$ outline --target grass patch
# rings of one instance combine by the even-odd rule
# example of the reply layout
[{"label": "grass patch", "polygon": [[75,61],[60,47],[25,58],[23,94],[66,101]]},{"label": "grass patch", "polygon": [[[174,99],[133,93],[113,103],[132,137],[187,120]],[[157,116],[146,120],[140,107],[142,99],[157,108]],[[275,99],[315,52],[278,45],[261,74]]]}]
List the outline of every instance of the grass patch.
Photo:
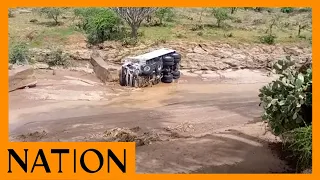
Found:
[{"label": "grass patch", "polygon": [[286,134],[287,137],[285,141],[286,141],[286,146],[288,150],[292,152],[292,157],[297,160],[296,169],[298,172],[309,168],[312,166],[312,127],[310,124],[310,126],[298,128],[293,130]]},{"label": "grass patch", "polygon": [[69,36],[74,34],[75,32],[75,30],[74,29],[70,27],[67,28],[54,28],[46,30],[44,30],[40,33],[35,36],[34,39],[31,40],[30,46],[33,47],[41,47],[45,46],[45,47],[53,45],[63,45],[67,40]]}]

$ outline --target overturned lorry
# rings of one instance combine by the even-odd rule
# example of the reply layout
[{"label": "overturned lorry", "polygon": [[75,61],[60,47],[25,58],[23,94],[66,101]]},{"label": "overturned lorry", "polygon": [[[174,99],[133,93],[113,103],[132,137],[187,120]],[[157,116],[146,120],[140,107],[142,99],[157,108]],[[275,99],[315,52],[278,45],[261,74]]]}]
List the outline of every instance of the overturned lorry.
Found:
[{"label": "overturned lorry", "polygon": [[172,83],[175,79],[179,79],[180,77],[179,64],[181,60],[181,55],[174,50],[165,48],[163,48],[148,53],[133,57],[128,57],[124,60],[124,64],[121,67],[119,73],[120,85],[124,86],[139,87],[143,87],[157,84],[161,82],[166,83]]}]

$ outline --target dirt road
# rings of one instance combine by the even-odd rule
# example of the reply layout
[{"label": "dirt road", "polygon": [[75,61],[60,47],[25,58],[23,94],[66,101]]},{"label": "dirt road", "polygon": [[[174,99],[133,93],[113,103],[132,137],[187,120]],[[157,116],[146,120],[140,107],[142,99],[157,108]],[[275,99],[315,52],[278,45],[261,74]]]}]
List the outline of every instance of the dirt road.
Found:
[{"label": "dirt road", "polygon": [[[272,172],[278,173],[291,171],[286,164],[278,157],[270,146],[274,146],[277,142],[275,137],[265,131],[265,124],[260,120],[261,110],[259,106],[258,90],[271,79],[260,72],[244,71],[237,72],[226,72],[207,74],[193,74],[197,77],[187,76],[187,72],[178,82],[171,84],[162,84],[152,87],[133,91],[129,89],[116,86],[107,89],[103,86],[95,85],[91,88],[82,86],[70,86],[70,82],[49,93],[50,88],[39,87],[32,90],[23,90],[10,94],[10,141],[104,141],[104,131],[113,128],[138,128],[142,131],[155,133],[161,136],[169,129],[175,132],[175,136],[171,136],[165,140],[155,141],[151,144],[137,147],[136,161],[138,173],[268,173]],[[29,95],[36,97],[35,92],[46,92],[46,96],[52,99],[35,99],[25,98]],[[92,95],[100,91],[105,92],[97,97]],[[83,94],[91,93],[91,99],[86,98]],[[45,78],[40,83],[48,82],[49,76]],[[73,92],[63,97],[61,96],[68,91]],[[78,100],[71,95],[83,97]],[[51,92],[56,92],[53,97]],[[78,92],[86,90],[85,93]]]}]

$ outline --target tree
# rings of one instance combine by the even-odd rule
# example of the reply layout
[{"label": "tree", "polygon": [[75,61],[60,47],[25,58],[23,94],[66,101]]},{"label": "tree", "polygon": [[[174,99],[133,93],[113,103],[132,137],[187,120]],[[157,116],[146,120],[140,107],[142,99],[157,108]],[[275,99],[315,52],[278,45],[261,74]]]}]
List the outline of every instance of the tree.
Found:
[{"label": "tree", "polygon": [[227,12],[224,8],[214,8],[213,10],[213,14],[217,21],[217,26],[220,27],[221,27],[221,25],[223,22],[224,21],[228,19],[230,19],[230,17]]},{"label": "tree", "polygon": [[59,22],[58,20],[62,13],[63,13],[62,9],[64,8],[59,8],[51,7],[49,8],[43,8],[37,9],[37,11],[40,15],[44,15],[47,17],[45,18],[52,19],[53,19],[55,23],[56,26]]},{"label": "tree", "polygon": [[307,15],[305,16],[301,16],[298,18],[297,19],[296,23],[298,27],[298,32],[297,34],[299,38],[301,35],[301,31],[310,27],[312,22],[311,23],[312,18]]},{"label": "tree", "polygon": [[173,15],[172,9],[170,8],[160,8],[156,10],[155,13],[156,17],[158,18],[160,22],[159,22],[161,26],[163,24],[163,20],[166,18],[167,19],[171,19]]},{"label": "tree", "polygon": [[124,35],[122,30],[121,30],[120,26],[122,22],[119,16],[113,11],[109,9],[103,8],[78,8],[74,10],[75,15],[80,18],[81,21],[79,22],[78,27],[86,32],[88,41],[91,44],[95,44],[103,42],[106,40],[117,40],[122,39]]},{"label": "tree", "polygon": [[144,7],[142,8],[130,7],[124,8],[125,7],[121,7],[117,8],[113,8],[117,14],[125,20],[131,28],[131,37],[137,40],[138,30],[143,20],[147,18],[150,14],[154,13],[157,9],[158,8],[148,8]]}]

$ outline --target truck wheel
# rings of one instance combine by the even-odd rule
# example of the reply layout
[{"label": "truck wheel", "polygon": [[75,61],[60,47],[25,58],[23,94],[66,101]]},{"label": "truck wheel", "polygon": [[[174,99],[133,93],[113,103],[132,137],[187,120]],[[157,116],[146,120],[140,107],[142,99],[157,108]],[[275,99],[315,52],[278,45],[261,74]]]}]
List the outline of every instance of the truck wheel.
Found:
[{"label": "truck wheel", "polygon": [[148,76],[148,75],[152,74],[153,70],[152,66],[148,65],[146,65],[142,67],[142,70],[143,74]]},{"label": "truck wheel", "polygon": [[171,74],[166,74],[168,75],[164,75],[161,80],[163,83],[171,83],[173,80],[173,75]]},{"label": "truck wheel", "polygon": [[155,70],[157,74],[160,74],[162,70],[162,63],[160,62],[159,61],[156,65]]},{"label": "truck wheel", "polygon": [[164,73],[162,74],[166,74],[170,73],[170,69],[168,68],[164,68],[162,72]]},{"label": "truck wheel", "polygon": [[173,66],[174,64],[174,58],[170,56],[166,56],[162,58],[163,60],[163,66]]},{"label": "truck wheel", "polygon": [[180,71],[174,71],[172,72],[173,78],[174,79],[179,79],[180,77]]},{"label": "truck wheel", "polygon": [[123,70],[123,68],[121,68],[121,70],[119,72],[119,78],[120,84],[121,86],[125,86],[125,78]]},{"label": "truck wheel", "polygon": [[181,60],[181,55],[177,53],[174,53],[170,55],[174,58],[174,62],[175,64],[180,62]]}]

